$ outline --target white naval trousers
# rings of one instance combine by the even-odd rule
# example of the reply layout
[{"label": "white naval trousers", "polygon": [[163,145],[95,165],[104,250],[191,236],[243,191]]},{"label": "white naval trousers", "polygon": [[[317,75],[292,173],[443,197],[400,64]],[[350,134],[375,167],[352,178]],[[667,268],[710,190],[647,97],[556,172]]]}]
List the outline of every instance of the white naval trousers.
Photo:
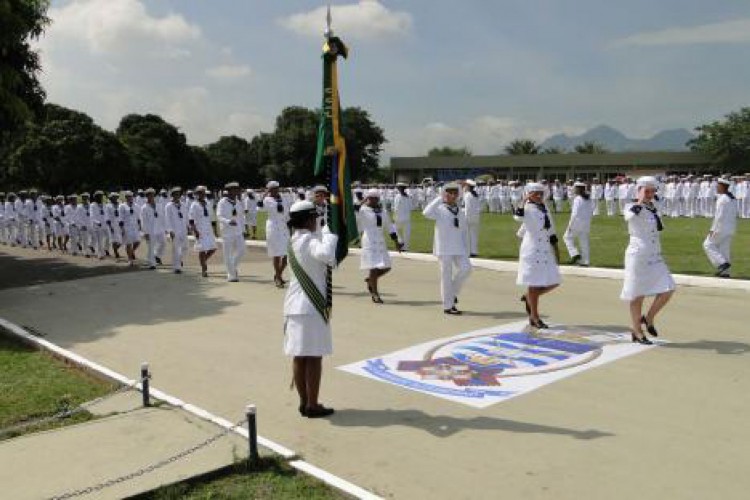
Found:
[{"label": "white naval trousers", "polygon": [[158,256],[161,260],[162,255],[163,256],[166,240],[164,232],[159,231],[150,235],[147,241],[147,262],[150,267],[156,266],[156,262],[155,258]]},{"label": "white naval trousers", "polygon": [[714,267],[718,267],[726,263],[730,263],[730,253],[733,234],[714,234],[714,237],[709,236],[704,240],[703,247],[706,254],[709,260]]},{"label": "white naval trousers", "polygon": [[411,220],[404,221],[396,221],[395,223],[397,230],[398,234],[401,235],[403,244],[403,250],[406,251],[409,249],[411,230]]},{"label": "white naval trousers", "polygon": [[244,238],[240,235],[231,235],[225,234],[223,237],[223,245],[222,245],[224,261],[227,272],[227,279],[238,279],[238,266],[241,261],[246,249]]},{"label": "white naval trousers", "polygon": [[616,200],[612,199],[607,199],[606,201],[607,215],[610,216],[614,216],[616,211]]},{"label": "white naval trousers", "polygon": [[174,238],[171,239],[172,243],[172,266],[173,270],[181,270],[185,254],[188,252],[188,241],[187,234],[182,235],[180,234],[175,234]]},{"label": "white naval trousers", "polygon": [[[575,230],[567,229],[563,237],[567,250],[571,258],[578,254],[581,257],[580,264],[586,265],[590,265],[590,256],[589,231],[574,229]],[[576,238],[580,247],[580,253],[576,245]]]},{"label": "white naval trousers", "polygon": [[[458,296],[465,282],[469,276],[472,270],[472,266],[468,256],[462,255],[445,255],[443,256],[438,256],[441,278],[441,294],[444,310],[451,309],[454,305],[454,301]],[[458,271],[454,275],[454,268]]]},{"label": "white naval trousers", "polygon": [[478,255],[478,238],[480,226],[480,219],[468,219],[467,222],[468,241],[469,245],[470,255]]},{"label": "white naval trousers", "polygon": [[109,246],[110,237],[109,236],[109,229],[105,224],[100,226],[94,226],[92,230],[92,240],[93,246],[95,250],[95,255],[99,258],[103,258]]}]

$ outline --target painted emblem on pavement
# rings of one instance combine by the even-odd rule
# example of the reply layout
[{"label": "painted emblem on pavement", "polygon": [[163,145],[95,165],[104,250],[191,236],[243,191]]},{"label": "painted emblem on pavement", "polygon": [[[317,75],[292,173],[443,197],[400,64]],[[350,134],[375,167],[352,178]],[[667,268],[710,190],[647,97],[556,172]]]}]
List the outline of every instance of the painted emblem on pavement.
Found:
[{"label": "painted emblem on pavement", "polygon": [[484,407],[526,393],[560,379],[627,356],[648,350],[648,347],[631,344],[628,333],[562,326],[539,332],[530,332],[524,328],[525,322],[470,332],[404,349],[396,352],[340,367],[342,370],[409,389],[477,407]]}]

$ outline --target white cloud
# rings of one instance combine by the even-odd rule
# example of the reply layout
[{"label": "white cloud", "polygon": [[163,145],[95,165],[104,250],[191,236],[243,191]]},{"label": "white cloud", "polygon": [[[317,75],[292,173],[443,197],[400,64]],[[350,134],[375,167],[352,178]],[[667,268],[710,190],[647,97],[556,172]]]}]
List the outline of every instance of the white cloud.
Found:
[{"label": "white cloud", "polygon": [[206,69],[206,75],[214,79],[221,81],[232,81],[244,78],[251,74],[251,70],[249,66],[245,65],[224,64]]},{"label": "white cloud", "polygon": [[580,134],[586,129],[580,127],[571,126],[549,127],[537,127],[511,117],[487,115],[481,115],[473,118],[464,123],[452,125],[441,122],[432,122],[419,129],[398,131],[386,146],[386,155],[395,156],[415,156],[424,155],[430,148],[447,146],[456,148],[466,146],[474,155],[489,155],[501,153],[504,147],[514,139],[525,138],[540,142],[557,133]]},{"label": "white cloud", "polygon": [[201,30],[197,25],[189,23],[182,15],[174,14],[158,17],[150,15],[140,0],[76,0],[62,7],[50,9],[49,15],[54,21],[49,30],[59,40],[71,40],[79,42],[90,52],[96,54],[117,55],[138,53],[150,57],[182,58],[191,55],[188,45],[202,38]]},{"label": "white cloud", "polygon": [[651,32],[640,33],[616,40],[610,46],[617,48],[636,46],[688,45],[689,44],[750,43],[750,18],[707,24],[690,27],[677,27]]},{"label": "white cloud", "polygon": [[[410,32],[413,23],[411,13],[400,11],[392,11],[376,0],[361,0],[357,3],[345,5],[331,6],[332,26],[335,33],[340,34],[346,39],[355,38],[374,38],[398,35],[403,35]],[[321,37],[325,28],[326,11],[327,7],[322,6],[311,11],[293,14],[278,21],[282,26],[301,35]]]}]

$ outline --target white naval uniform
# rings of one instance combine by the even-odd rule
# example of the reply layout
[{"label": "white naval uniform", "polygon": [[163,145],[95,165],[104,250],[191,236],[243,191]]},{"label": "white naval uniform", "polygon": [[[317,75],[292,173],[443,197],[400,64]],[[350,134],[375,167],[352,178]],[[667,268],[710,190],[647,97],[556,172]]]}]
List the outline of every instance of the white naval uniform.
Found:
[{"label": "white naval uniform", "polygon": [[94,201],[90,204],[92,241],[95,253],[98,258],[103,258],[108,249],[110,241],[108,219],[104,205],[98,203]]},{"label": "white naval uniform", "polygon": [[121,218],[120,215],[120,205],[116,202],[110,202],[105,205],[105,212],[109,228],[110,238],[110,243],[113,244],[122,245],[123,241],[122,227],[120,225]]},{"label": "white naval uniform", "polygon": [[188,220],[187,209],[184,204],[170,201],[165,207],[165,215],[166,229],[170,234],[172,242],[172,268],[176,271],[182,269],[184,257],[188,249]]},{"label": "white naval uniform", "polygon": [[463,194],[463,209],[467,223],[466,227],[468,238],[469,250],[469,254],[473,256],[478,254],[478,239],[480,227],[481,211],[482,209],[481,200],[478,194],[476,196],[469,191]]},{"label": "white naval uniform", "polygon": [[246,225],[250,234],[252,232],[252,228],[257,225],[257,212],[258,210],[257,201],[254,194],[250,194],[245,196],[243,201],[245,212]]},{"label": "white naval uniform", "polygon": [[376,210],[366,205],[362,205],[359,211],[361,236],[361,259],[360,270],[381,269],[386,269],[391,268],[392,264],[383,230],[389,231],[389,234],[396,233],[396,227],[391,221],[387,211],[383,209]]},{"label": "white naval uniform", "polygon": [[407,195],[403,195],[399,192],[395,197],[393,205],[393,218],[397,229],[403,241],[403,250],[408,250],[410,241],[411,229],[411,213],[414,207],[411,196]]},{"label": "white naval uniform", "polygon": [[709,260],[715,268],[727,263],[731,263],[731,246],[732,240],[736,231],[738,211],[736,201],[733,197],[727,194],[718,195],[712,224],[710,230],[714,234],[706,237],[703,246],[705,252]]},{"label": "white naval uniform", "polygon": [[536,204],[527,201],[524,207],[518,209],[514,215],[515,220],[523,223],[524,231],[519,253],[519,262],[517,280],[517,285],[536,287],[545,287],[559,284],[561,280],[557,260],[551,242],[551,238],[556,235],[554,222],[548,211],[546,215],[549,222],[549,227],[545,229],[545,212]]},{"label": "white naval uniform", "polygon": [[[591,222],[594,213],[595,201],[591,199],[587,199],[580,195],[576,195],[573,200],[571,214],[569,223],[563,237],[566,247],[571,258],[578,254],[581,257],[580,264],[585,265],[590,265],[589,239]],[[580,246],[580,253],[576,245],[576,238]]]},{"label": "white naval uniform", "polygon": [[148,236],[147,243],[147,262],[149,266],[155,266],[156,262],[155,258],[163,255],[165,244],[165,217],[163,212],[157,203],[151,204],[147,202],[141,209],[141,226],[144,236]]},{"label": "white naval uniform", "polygon": [[287,255],[287,248],[289,241],[289,230],[287,225],[289,218],[289,203],[282,199],[276,199],[267,195],[259,204],[259,210],[265,211],[268,215],[266,223],[266,231],[267,253],[269,257],[282,257]]},{"label": "white naval uniform", "polygon": [[90,204],[78,204],[73,211],[71,229],[74,224],[78,234],[77,236],[78,248],[82,250],[84,256],[91,256],[90,231],[91,233],[90,210]]},{"label": "white naval uniform", "polygon": [[631,301],[639,297],[651,296],[670,291],[675,289],[675,282],[663,258],[661,251],[660,237],[658,229],[659,219],[658,212],[653,212],[641,205],[631,204],[626,207],[624,217],[628,225],[630,240],[625,253],[625,274],[623,287],[620,298],[625,301]]},{"label": "white naval uniform", "polygon": [[211,212],[210,201],[206,199],[202,202],[197,199],[189,207],[188,219],[194,223],[197,233],[194,248],[196,252],[207,252],[211,250],[215,250],[217,246],[211,222],[212,217]]},{"label": "white naval uniform", "polygon": [[241,261],[246,249],[244,237],[245,217],[244,204],[239,200],[233,200],[227,197],[222,197],[217,206],[217,217],[220,227],[223,243],[223,253],[224,261],[227,272],[227,279],[232,280],[238,279],[238,266]]},{"label": "white naval uniform", "polygon": [[593,203],[594,207],[593,215],[596,216],[600,215],[601,209],[601,201],[603,197],[604,188],[602,184],[595,184],[597,183],[591,185],[591,199]]},{"label": "white naval uniform", "polygon": [[[301,286],[296,276],[292,271],[290,282],[285,297],[283,309],[284,319],[284,353],[289,356],[309,356],[318,357],[332,354],[332,337],[330,323],[326,323]],[[290,245],[297,260],[323,297],[327,295],[327,267],[335,264],[335,256],[338,237],[330,232],[327,226],[319,232],[312,233],[307,230],[295,230],[290,240]]]},{"label": "white naval uniform", "polygon": [[[467,225],[465,214],[458,206],[450,207],[438,197],[430,202],[423,212],[424,217],[435,220],[435,227],[433,243],[433,254],[438,258],[441,276],[441,293],[443,304],[443,309],[447,310],[453,307],[462,287],[472,271],[472,267],[469,256]],[[453,274],[456,267],[457,272]]]},{"label": "white naval uniform", "polygon": [[119,206],[120,225],[122,229],[123,240],[123,244],[128,245],[134,245],[140,242],[138,222],[139,217],[138,208],[134,203],[123,202]]}]

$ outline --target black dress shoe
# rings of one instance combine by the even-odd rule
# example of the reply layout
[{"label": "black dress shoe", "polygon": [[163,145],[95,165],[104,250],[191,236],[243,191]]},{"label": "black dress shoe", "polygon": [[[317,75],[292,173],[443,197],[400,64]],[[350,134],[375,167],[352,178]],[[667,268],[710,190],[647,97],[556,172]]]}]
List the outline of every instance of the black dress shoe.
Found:
[{"label": "black dress shoe", "polygon": [[649,340],[646,336],[641,333],[641,336],[637,335],[635,332],[631,330],[631,339],[633,343],[639,343],[643,345],[653,345],[653,342]]},{"label": "black dress shoe", "polygon": [[306,403],[300,403],[298,410],[301,416],[306,417],[307,415]]},{"label": "black dress shoe", "polygon": [[658,332],[655,327],[654,325],[648,323],[648,322],[645,316],[642,316],[641,321],[642,324],[646,326],[648,333],[655,337],[659,336],[658,335]]},{"label": "black dress shoe", "polygon": [[538,329],[548,329],[549,327],[548,325],[544,323],[541,319],[535,320],[530,319],[530,326],[531,326]]},{"label": "black dress shoe", "polygon": [[580,255],[575,255],[570,259],[569,263],[570,265],[574,265],[580,261],[581,257]]},{"label": "black dress shoe", "polygon": [[312,409],[307,409],[305,413],[307,418],[320,418],[329,416],[335,413],[335,410],[331,408],[327,408],[321,405],[317,407]]},{"label": "black dress shoe", "polygon": [[455,306],[451,308],[444,310],[444,313],[448,315],[461,315],[462,313],[462,311],[458,310]]},{"label": "black dress shoe", "polygon": [[155,257],[155,261],[158,265],[162,265],[162,261],[159,257]]}]

